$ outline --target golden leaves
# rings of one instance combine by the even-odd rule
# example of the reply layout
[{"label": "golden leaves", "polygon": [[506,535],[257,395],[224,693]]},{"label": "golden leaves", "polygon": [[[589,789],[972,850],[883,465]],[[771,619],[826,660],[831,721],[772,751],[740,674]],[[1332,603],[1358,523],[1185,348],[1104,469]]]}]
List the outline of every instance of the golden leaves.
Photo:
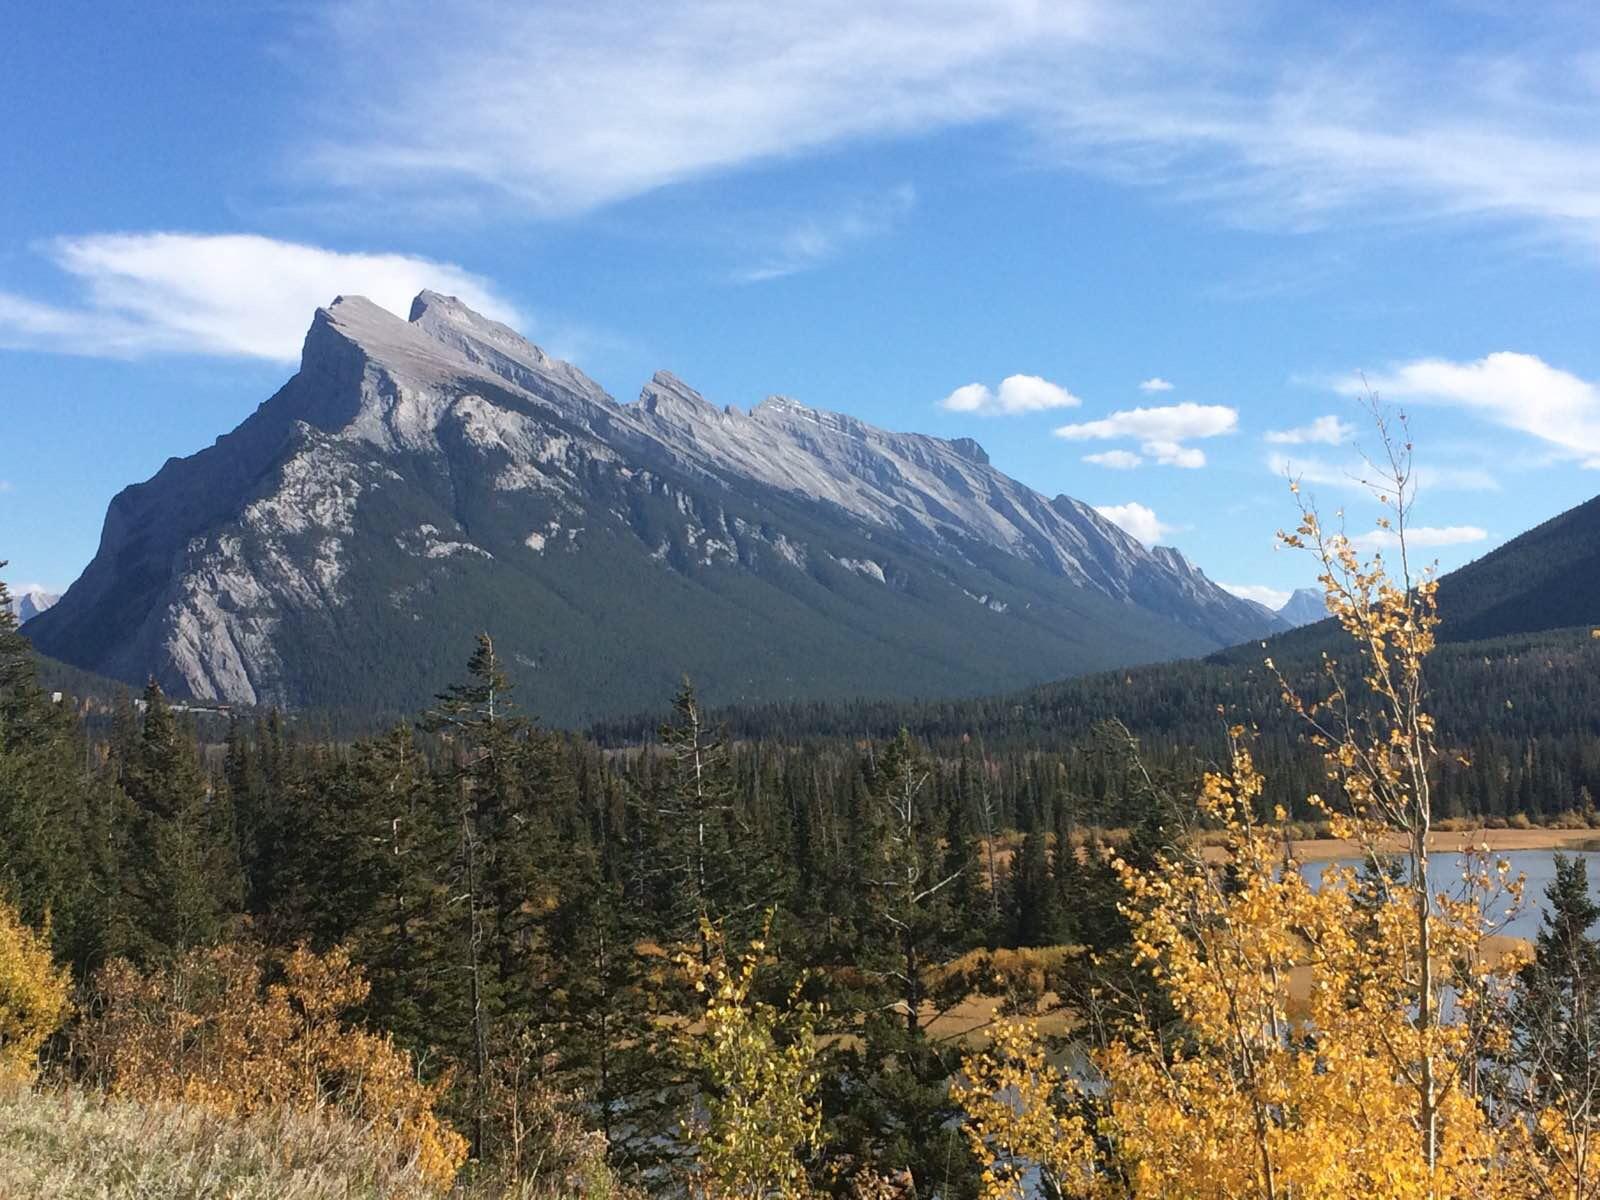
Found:
[{"label": "golden leaves", "polygon": [[699,1197],[795,1197],[809,1194],[809,1184],[800,1152],[817,1144],[822,1113],[815,1097],[818,1080],[812,1009],[794,998],[784,1012],[751,996],[766,939],[756,939],[742,959],[730,963],[720,929],[702,920],[702,936],[711,953],[708,963],[686,958],[683,964],[694,973],[694,987],[708,998],[700,1029],[684,1036],[686,1054],[705,1076],[704,1114],[684,1130],[696,1149],[697,1164],[690,1191]]},{"label": "golden leaves", "polygon": [[47,935],[39,933],[24,923],[11,905],[0,898],[0,1084],[31,1084],[37,1075],[39,1051],[47,1039],[62,1025],[70,1010],[70,980],[67,970],[54,966]]}]

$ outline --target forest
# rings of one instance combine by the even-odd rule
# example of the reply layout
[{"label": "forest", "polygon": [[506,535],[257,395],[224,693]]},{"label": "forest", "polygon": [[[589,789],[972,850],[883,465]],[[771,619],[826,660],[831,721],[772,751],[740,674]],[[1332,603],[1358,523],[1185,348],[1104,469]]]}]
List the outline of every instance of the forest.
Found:
[{"label": "forest", "polygon": [[[275,712],[230,721],[221,739],[206,737],[152,685],[92,728],[41,686],[34,654],[0,600],[0,1068],[42,1103],[208,1112],[229,1131],[277,1121],[272,1139],[351,1136],[367,1149],[366,1195],[1315,1197],[1596,1196],[1600,944],[1582,860],[1561,859],[1536,943],[1496,940],[1494,900],[1523,887],[1485,850],[1448,884],[1429,874],[1430,836],[1446,818],[1591,822],[1600,781],[1592,641],[1568,632],[1439,649],[1434,579],[1391,579],[1308,513],[1287,543],[1315,554],[1347,651],[1337,660],[1190,663],[1067,683],[1020,701],[707,714],[686,680],[658,729],[561,733],[526,716],[489,633],[464,650],[462,675],[430,707],[371,736],[334,739]],[[1363,864],[1310,881],[1292,865],[1290,839],[1313,831],[1347,839]]]}]

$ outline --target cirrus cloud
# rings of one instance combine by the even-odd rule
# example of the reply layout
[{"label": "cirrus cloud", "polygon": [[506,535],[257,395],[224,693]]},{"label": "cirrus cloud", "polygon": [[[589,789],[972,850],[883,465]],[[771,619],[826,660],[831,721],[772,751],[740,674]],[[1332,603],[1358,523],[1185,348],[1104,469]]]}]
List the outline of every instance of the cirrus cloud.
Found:
[{"label": "cirrus cloud", "polygon": [[1336,415],[1327,415],[1315,419],[1307,425],[1285,430],[1267,432],[1264,436],[1265,441],[1272,444],[1319,444],[1338,445],[1349,441],[1355,433],[1354,427]]},{"label": "cirrus cloud", "polygon": [[341,294],[359,294],[404,317],[415,294],[427,288],[454,294],[485,315],[516,326],[522,318],[488,281],[452,264],[401,254],[350,253],[246,234],[218,235],[160,232],[66,237],[48,244],[47,254],[84,291],[79,303],[55,306],[0,290],[0,346],[89,356],[130,357],[158,353],[184,353],[292,362],[298,358],[313,311]]},{"label": "cirrus cloud", "polygon": [[[1486,540],[1490,536],[1486,530],[1473,525],[1439,526],[1412,526],[1405,531],[1406,544],[1412,548],[1433,548],[1470,544]],[[1349,538],[1352,545],[1366,549],[1387,549],[1397,547],[1400,543],[1399,535],[1391,529],[1377,529]]]},{"label": "cirrus cloud", "polygon": [[1349,377],[1339,382],[1339,391],[1360,396],[1369,389],[1385,397],[1446,405],[1474,412],[1495,424],[1531,435],[1590,469],[1600,469],[1600,386],[1554,366],[1533,355],[1503,350],[1466,363],[1434,358],[1411,361],[1374,377]]},{"label": "cirrus cloud", "polygon": [[940,403],[948,411],[977,413],[983,415],[1010,415],[1079,406],[1082,400],[1059,385],[1036,375],[1015,374],[1004,378],[996,390],[980,383],[968,384],[954,390]]}]

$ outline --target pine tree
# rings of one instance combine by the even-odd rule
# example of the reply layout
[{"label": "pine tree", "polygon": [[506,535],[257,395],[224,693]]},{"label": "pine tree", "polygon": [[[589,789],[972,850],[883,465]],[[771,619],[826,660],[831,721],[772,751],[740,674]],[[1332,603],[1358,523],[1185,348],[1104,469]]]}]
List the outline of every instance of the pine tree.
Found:
[{"label": "pine tree", "polygon": [[709,962],[710,947],[702,931],[705,921],[717,926],[736,946],[751,939],[763,927],[767,908],[776,897],[775,863],[767,847],[762,845],[737,799],[734,776],[725,735],[707,721],[692,684],[685,680],[673,702],[673,720],[659,730],[668,774],[656,793],[660,834],[663,843],[661,868],[669,903],[668,932],[675,942],[694,944],[702,965]]},{"label": "pine tree", "polygon": [[[1510,1100],[1522,1107],[1546,1114],[1569,1143],[1574,1161],[1581,1163],[1591,1157],[1590,1145],[1600,1132],[1600,944],[1589,932],[1600,918],[1600,907],[1591,894],[1585,860],[1558,853],[1554,857],[1555,875],[1546,892],[1547,906],[1535,944],[1534,958],[1521,970],[1511,1008]],[[1592,1196],[1600,1181],[1579,1170],[1584,1179],[1570,1194]]]},{"label": "pine tree", "polygon": [[953,1047],[930,1038],[927,1028],[973,992],[974,981],[953,963],[971,944],[964,914],[952,906],[953,886],[970,865],[947,871],[931,787],[932,769],[909,734],[904,729],[872,765],[861,846],[855,963],[870,982],[854,1000],[860,1017],[855,1044],[837,1047],[831,1056],[838,1067],[823,1094],[831,1145],[858,1163],[888,1170],[911,1170],[920,1189],[952,1196],[970,1194],[975,1179],[970,1162],[962,1162],[948,1082],[959,1061]]},{"label": "pine tree", "polygon": [[85,738],[70,705],[54,702],[38,684],[35,657],[29,642],[19,632],[6,586],[0,581],[0,894],[10,898],[24,921],[38,928],[49,918],[56,956],[83,976],[116,948],[110,921],[114,893],[114,850],[109,823],[116,797],[108,782],[88,766]]},{"label": "pine tree", "polygon": [[127,949],[139,961],[163,960],[221,939],[242,903],[242,880],[238,871],[231,812],[217,805],[198,759],[192,735],[171,709],[153,679],[145,691],[143,720],[129,760],[123,764],[122,783],[131,807],[129,848],[124,867]]}]

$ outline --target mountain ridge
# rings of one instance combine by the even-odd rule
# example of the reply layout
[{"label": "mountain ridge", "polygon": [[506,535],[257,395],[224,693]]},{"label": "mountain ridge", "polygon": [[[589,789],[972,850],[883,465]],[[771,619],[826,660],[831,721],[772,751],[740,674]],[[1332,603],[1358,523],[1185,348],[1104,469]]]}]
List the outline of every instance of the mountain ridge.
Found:
[{"label": "mountain ridge", "polygon": [[356,698],[363,677],[374,696],[410,703],[438,689],[477,628],[503,631],[511,655],[531,662],[544,712],[567,720],[628,708],[690,670],[721,700],[783,695],[979,691],[1043,676],[1207,651],[1272,630],[1271,620],[1220,589],[1174,549],[1147,549],[1077,499],[1044,497],[998,471],[975,441],[887,431],[850,416],[771,396],[748,411],[715,405],[671,372],[657,372],[632,403],[620,404],[584,374],[452,298],[424,290],[406,321],[363,298],[341,296],[313,316],[297,373],[232,432],[119,493],[110,505],[98,555],[56,608],[29,627],[40,649],[77,666],[135,682],[150,673],[176,694],[246,703],[325,704]]}]

